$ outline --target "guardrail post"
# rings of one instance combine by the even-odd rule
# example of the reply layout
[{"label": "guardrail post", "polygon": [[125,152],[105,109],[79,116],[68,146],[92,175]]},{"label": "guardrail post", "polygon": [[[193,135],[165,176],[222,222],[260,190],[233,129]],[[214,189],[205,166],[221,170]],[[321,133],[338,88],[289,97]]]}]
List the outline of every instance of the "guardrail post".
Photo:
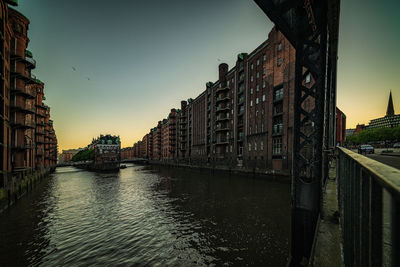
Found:
[{"label": "guardrail post", "polygon": [[392,219],[391,223],[392,229],[391,228],[392,249],[392,266],[400,266],[400,233],[399,229],[400,225],[400,201],[397,199],[392,195],[391,208],[391,215]]},{"label": "guardrail post", "polygon": [[381,266],[382,262],[383,243],[382,240],[383,225],[382,212],[382,187],[370,176],[371,191],[370,196],[371,194],[370,203],[370,215],[371,213],[370,222],[370,227],[371,225],[370,232],[370,258],[371,266]]},{"label": "guardrail post", "polygon": [[361,223],[360,221],[361,227],[361,266],[369,266],[370,264],[369,254],[370,232],[370,219],[369,221],[370,215],[370,178],[368,174],[363,170],[361,174],[361,191],[362,189],[361,196]]}]

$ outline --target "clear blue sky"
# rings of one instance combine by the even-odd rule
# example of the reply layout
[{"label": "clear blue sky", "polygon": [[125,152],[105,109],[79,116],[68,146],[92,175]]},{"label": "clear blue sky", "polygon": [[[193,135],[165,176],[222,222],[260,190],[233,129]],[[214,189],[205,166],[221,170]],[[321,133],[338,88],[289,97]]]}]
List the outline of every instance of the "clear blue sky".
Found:
[{"label": "clear blue sky", "polygon": [[[101,133],[113,133],[121,136],[123,146],[130,146],[156,125],[157,121],[167,116],[170,108],[179,106],[180,100],[195,97],[205,89],[205,82],[217,80],[217,69],[220,59],[232,66],[238,53],[251,51],[264,41],[273,25],[253,1],[242,0],[194,1],[186,0],[124,1],[84,0],[80,1],[20,0],[18,10],[30,19],[29,47],[38,63],[34,72],[38,78],[45,82],[46,101],[52,108],[51,112],[59,142],[60,150],[87,145],[93,137]],[[341,25],[339,46],[338,105],[347,114],[349,127],[359,123],[366,123],[371,119],[383,115],[386,110],[388,92],[392,89],[396,113],[400,113],[400,31],[400,24],[397,13],[400,9],[399,1],[385,1],[384,5],[376,0],[342,1]]]}]

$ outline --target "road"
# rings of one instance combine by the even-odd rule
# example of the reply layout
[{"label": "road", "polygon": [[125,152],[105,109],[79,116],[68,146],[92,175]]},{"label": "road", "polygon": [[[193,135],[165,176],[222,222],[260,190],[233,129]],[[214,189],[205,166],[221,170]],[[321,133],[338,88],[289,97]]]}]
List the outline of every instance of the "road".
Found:
[{"label": "road", "polygon": [[400,169],[400,157],[398,156],[392,156],[377,154],[370,154],[366,156],[368,157],[375,160],[380,162],[398,169]]}]

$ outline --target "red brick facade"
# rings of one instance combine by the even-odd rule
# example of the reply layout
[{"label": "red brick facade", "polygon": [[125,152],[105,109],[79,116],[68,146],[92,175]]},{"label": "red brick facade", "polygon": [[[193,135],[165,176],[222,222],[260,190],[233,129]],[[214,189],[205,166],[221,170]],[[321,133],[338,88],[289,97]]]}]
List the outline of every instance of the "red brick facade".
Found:
[{"label": "red brick facade", "polygon": [[[0,50],[2,63],[0,69],[2,78],[0,85],[1,112],[0,121],[0,164],[1,168],[0,179],[0,190],[6,190],[10,195],[14,192],[22,192],[21,186],[22,180],[38,170],[42,172],[54,168],[57,161],[57,140],[50,115],[50,108],[43,103],[44,97],[44,83],[39,80],[32,74],[32,70],[36,68],[36,63],[31,52],[27,48],[29,43],[28,32],[30,22],[26,17],[17,11],[8,7],[8,3],[16,5],[16,1],[6,1],[0,0],[0,32]],[[24,186],[30,182],[23,182]]]},{"label": "red brick facade", "polygon": [[[170,151],[169,134],[170,123],[166,118],[149,132],[153,137],[153,144],[147,153],[154,153],[149,158],[155,160],[171,160],[177,162],[234,168],[244,168],[252,170],[279,171],[290,171],[292,162],[292,155],[295,67],[295,50],[281,32],[274,27],[269,35],[267,40],[260,45],[250,54],[244,53],[239,54],[235,65],[231,69],[224,63],[219,65],[219,79],[214,82],[207,82],[205,90],[196,98],[181,102],[181,107],[176,112],[175,126],[176,130],[174,155],[171,159]],[[314,81],[312,76],[307,76],[304,86],[311,87]],[[306,101],[306,109],[312,109],[314,102]]]},{"label": "red brick facade", "polygon": [[336,108],[336,143],[342,146],[343,146],[346,140],[346,115],[338,108]]}]

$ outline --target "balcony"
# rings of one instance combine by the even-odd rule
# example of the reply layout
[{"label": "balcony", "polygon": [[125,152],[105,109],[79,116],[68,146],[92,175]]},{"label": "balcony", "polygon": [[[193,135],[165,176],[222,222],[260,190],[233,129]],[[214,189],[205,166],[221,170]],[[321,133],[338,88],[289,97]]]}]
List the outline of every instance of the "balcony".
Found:
[{"label": "balcony", "polygon": [[224,106],[221,106],[217,107],[216,112],[218,112],[230,110],[230,106],[228,105]]},{"label": "balcony", "polygon": [[18,94],[22,95],[26,98],[30,99],[34,99],[36,97],[36,93],[31,88],[25,87],[13,87],[15,88],[11,88],[11,94]]},{"label": "balcony", "polygon": [[21,73],[12,71],[11,73],[11,77],[14,77],[22,80],[26,83],[24,84],[33,84],[37,83],[35,81],[36,77],[33,75],[28,75],[24,73]]},{"label": "balcony", "polygon": [[36,122],[36,125],[39,126],[46,126],[45,122],[42,120],[40,120]]},{"label": "balcony", "polygon": [[229,101],[230,97],[227,95],[220,95],[220,96],[216,98],[216,103],[218,103],[224,101]]},{"label": "balcony", "polygon": [[12,144],[12,149],[15,150],[21,150],[32,149],[35,147],[31,144],[24,143],[22,144]]},{"label": "balcony", "polygon": [[229,120],[229,117],[225,115],[219,115],[221,116],[217,116],[216,121],[222,121]]},{"label": "balcony", "polygon": [[36,66],[36,62],[33,58],[32,52],[28,50],[25,50],[25,58],[23,60],[26,64],[27,67],[31,69],[35,68]]},{"label": "balcony", "polygon": [[36,104],[35,103],[36,107],[41,108],[40,114],[39,112],[38,114],[39,116],[46,117],[46,111],[45,111],[47,108],[47,106],[43,104]]},{"label": "balcony", "polygon": [[229,142],[227,138],[223,137],[218,139],[217,138],[216,144],[219,145],[227,145]]},{"label": "balcony", "polygon": [[26,50],[24,56],[17,54],[16,51],[11,51],[11,60],[14,61],[23,62],[28,69],[34,69],[36,66],[36,62],[32,57],[32,53],[28,50]]},{"label": "balcony", "polygon": [[46,134],[44,130],[45,129],[41,129],[37,128],[36,131],[36,135],[45,135]]},{"label": "balcony", "polygon": [[36,123],[32,120],[22,119],[18,119],[16,120],[10,121],[10,125],[14,128],[29,128],[33,129],[36,128]]},{"label": "balcony", "polygon": [[216,93],[227,91],[229,91],[229,87],[228,87],[224,86],[226,87],[221,87],[216,90]]},{"label": "balcony", "polygon": [[221,127],[217,127],[215,131],[217,132],[228,131],[229,131],[229,127],[227,126],[223,126]]},{"label": "balcony", "polygon": [[12,110],[16,111],[20,111],[26,113],[35,114],[35,110],[32,106],[28,105],[24,102],[19,102],[15,103],[11,103],[10,106]]}]

